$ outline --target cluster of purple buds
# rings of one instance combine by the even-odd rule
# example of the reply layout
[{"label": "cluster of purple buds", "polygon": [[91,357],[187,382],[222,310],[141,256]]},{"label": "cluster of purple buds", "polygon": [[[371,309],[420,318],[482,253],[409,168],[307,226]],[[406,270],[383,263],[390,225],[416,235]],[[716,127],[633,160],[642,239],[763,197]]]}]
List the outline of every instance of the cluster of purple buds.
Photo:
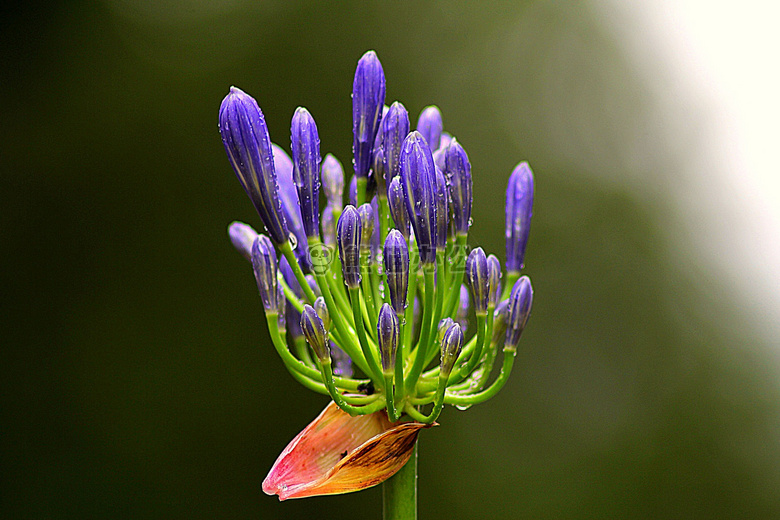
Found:
[{"label": "cluster of purple buds", "polygon": [[[270,139],[263,114],[254,98],[233,86],[221,104],[219,126],[225,148],[234,171],[256,209],[267,235],[236,221],[228,227],[233,245],[252,265],[274,346],[293,377],[310,389],[328,395],[349,415],[369,414],[385,408],[392,423],[406,417],[425,423],[433,422],[447,403],[464,407],[489,399],[503,387],[509,376],[521,334],[530,314],[533,293],[529,277],[521,276],[533,204],[533,176],[526,162],[520,163],[509,178],[506,207],[506,274],[498,258],[479,247],[468,250],[473,198],[471,165],[462,143],[444,131],[442,113],[436,105],[423,109],[412,131],[407,109],[398,100],[385,107],[386,84],[382,66],[373,50],[359,60],[353,84],[353,173],[344,205],[345,177],[342,163],[332,154],[322,155],[318,130],[313,115],[302,106],[295,110],[291,125],[290,155]],[[501,351],[504,359],[499,374],[492,378],[493,364]],[[467,321],[472,309],[475,323]]]}]

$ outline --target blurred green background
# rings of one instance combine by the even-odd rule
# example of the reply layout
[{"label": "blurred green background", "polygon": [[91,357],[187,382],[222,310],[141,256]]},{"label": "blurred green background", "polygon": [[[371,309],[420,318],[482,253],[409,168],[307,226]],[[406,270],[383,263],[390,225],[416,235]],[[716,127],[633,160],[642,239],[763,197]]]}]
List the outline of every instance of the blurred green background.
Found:
[{"label": "blurred green background", "polygon": [[4,8],[1,23],[0,223],[2,375],[0,379],[0,515],[4,518],[380,518],[381,490],[281,503],[261,492],[261,481],[286,443],[326,405],[326,399],[303,389],[290,378],[270,345],[251,270],[226,239],[226,226],[234,219],[260,224],[228,164],[217,130],[217,108],[231,84],[250,92],[265,111],[272,139],[289,149],[289,121],[296,106],[306,105],[318,122],[323,149],[350,163],[351,83],[357,59],[374,48],[385,66],[388,100],[401,99],[415,119],[421,108],[434,102],[443,110],[445,127],[465,145],[473,166],[475,201],[471,242],[503,256],[503,188],[515,163],[528,159],[536,174],[536,203],[526,266],[535,288],[534,310],[511,381],[497,398],[464,412],[446,408],[439,427],[420,436],[420,518],[573,518],[780,518],[780,396],[775,345],[761,337],[737,295],[681,236],[669,179],[686,175],[688,149],[670,134],[657,98],[590,3],[545,2],[317,3],[286,1],[109,0],[26,3]]}]

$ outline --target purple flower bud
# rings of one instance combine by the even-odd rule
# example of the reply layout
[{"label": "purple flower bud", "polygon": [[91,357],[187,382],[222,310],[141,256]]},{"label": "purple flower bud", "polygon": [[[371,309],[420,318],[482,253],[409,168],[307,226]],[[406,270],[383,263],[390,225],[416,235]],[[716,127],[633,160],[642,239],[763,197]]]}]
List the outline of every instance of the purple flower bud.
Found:
[{"label": "purple flower bud", "polygon": [[383,259],[389,293],[393,310],[399,315],[403,313],[407,304],[407,298],[409,274],[409,259],[407,243],[402,234],[396,228],[389,232],[385,241]]},{"label": "purple flower bud", "polygon": [[[385,181],[384,158],[384,152],[382,147],[375,147],[372,165],[372,174],[376,184],[376,190],[379,195],[386,197],[386,193],[387,185]],[[378,132],[377,137],[381,136],[382,134]]]},{"label": "purple flower bud", "polygon": [[357,176],[352,176],[349,186],[349,203],[354,206],[357,206]]},{"label": "purple flower bud", "polygon": [[270,139],[262,112],[254,99],[236,87],[231,87],[230,92],[222,102],[219,115],[219,127],[225,149],[234,171],[260,216],[268,232],[276,243],[280,244],[288,241],[288,231],[282,213]]},{"label": "purple flower bud", "polygon": [[510,314],[509,311],[509,299],[500,302],[496,307],[494,313],[494,318],[491,342],[498,347],[502,346],[504,342]]},{"label": "purple flower bud", "polygon": [[341,163],[333,154],[327,154],[323,160],[321,176],[323,189],[328,204],[333,206],[336,210],[340,210],[343,206],[344,176],[343,168]]},{"label": "purple flower bud", "polygon": [[361,58],[358,63],[354,78],[352,99],[353,107],[353,146],[355,175],[359,177],[367,177],[370,168],[372,156],[372,149],[380,122],[385,98],[385,78],[382,66],[375,52],[369,50]]},{"label": "purple flower bud", "polygon": [[338,222],[337,229],[337,237],[339,248],[339,253],[342,265],[343,277],[346,285],[350,288],[357,288],[361,282],[360,263],[360,250],[362,229],[361,228],[361,219],[358,211],[353,205],[348,205],[344,209]]},{"label": "purple flower bud", "polygon": [[519,342],[522,333],[530,315],[532,305],[533,291],[530,279],[526,276],[522,276],[517,281],[513,287],[509,301],[509,306],[510,314],[506,331],[505,350],[515,351]]},{"label": "purple flower bud", "polygon": [[460,326],[455,322],[444,333],[441,343],[441,353],[440,376],[449,376],[460,353],[463,345],[463,333]]},{"label": "purple flower bud", "polygon": [[335,375],[340,377],[349,378],[353,376],[352,360],[339,346],[332,342],[330,342],[330,348],[333,361],[333,370]]},{"label": "purple flower bud", "polygon": [[302,221],[298,193],[293,181],[293,163],[285,151],[274,143],[272,146],[275,166],[279,188],[279,196],[281,200],[283,213],[287,227],[293,236],[293,248],[296,258],[301,266],[306,270],[310,269],[310,264],[306,251],[307,240]]},{"label": "purple flower bud", "polygon": [[432,151],[438,150],[440,144],[440,140],[443,127],[441,111],[435,106],[428,106],[421,113],[418,120],[416,130],[422,134]]},{"label": "purple flower bud", "polygon": [[229,225],[228,231],[231,242],[237,251],[248,260],[251,261],[251,252],[253,244],[258,235],[258,233],[250,226],[241,222],[235,221]]},{"label": "purple flower bud", "polygon": [[376,221],[374,209],[370,203],[365,203],[358,208],[358,213],[360,217],[361,231],[361,246],[365,248],[370,248],[372,236],[373,235]]},{"label": "purple flower bud", "polygon": [[410,234],[410,227],[409,214],[407,213],[403,191],[401,184],[400,177],[395,177],[390,184],[388,192],[388,202],[391,215],[396,227],[402,234],[407,241]]},{"label": "purple flower bud", "polygon": [[[441,135],[439,150],[446,150],[449,145],[450,145],[452,138],[450,134],[446,132],[442,132]],[[442,170],[444,171],[443,167]]]},{"label": "purple flower bud", "polygon": [[446,332],[455,322],[451,317],[447,317],[440,320],[438,325],[437,338],[439,345],[442,341]]},{"label": "purple flower bud", "polygon": [[264,235],[259,235],[252,246],[252,255],[251,259],[258,289],[266,312],[277,311],[277,263],[275,251],[273,246],[269,239]]},{"label": "purple flower bud", "polygon": [[[286,314],[284,306],[281,311],[277,313],[277,321],[278,327],[280,334],[284,335],[287,331],[286,322]],[[286,305],[286,301],[283,290],[282,285],[277,283],[277,307]]]},{"label": "purple flower bud", "polygon": [[430,150],[425,140],[419,132],[415,131],[409,134],[403,143],[400,161],[400,174],[406,206],[416,238],[421,262],[425,264],[434,264],[436,254],[434,241],[435,221],[435,168]]},{"label": "purple flower bud", "polygon": [[468,316],[470,305],[469,289],[465,284],[461,284],[460,290],[458,307],[456,310],[455,320],[460,325],[463,332],[466,333],[468,326]]},{"label": "purple flower bud", "polygon": [[322,214],[321,221],[322,235],[324,244],[331,247],[336,247],[336,222],[333,213],[333,207],[331,204],[327,204]]},{"label": "purple flower bud", "polygon": [[466,235],[470,226],[472,203],[472,188],[471,167],[466,152],[457,140],[453,139],[446,151],[446,171],[448,182],[451,206],[456,233]]},{"label": "purple flower bud", "polygon": [[500,262],[496,256],[491,254],[487,258],[488,279],[489,285],[489,298],[488,305],[497,306],[500,297],[501,287],[501,279],[502,275]]},{"label": "purple flower bud", "polygon": [[326,330],[329,330],[331,322],[329,311],[324,298],[320,295],[315,301],[313,306],[318,315],[322,320]]},{"label": "purple flower bud", "polygon": [[487,311],[488,301],[490,293],[487,261],[484,251],[481,247],[472,250],[467,258],[466,265],[466,278],[471,289],[476,314],[484,316]]},{"label": "purple flower bud", "polygon": [[506,194],[506,227],[505,231],[506,241],[506,267],[508,272],[518,272],[524,267],[524,256],[529,234],[533,202],[534,184],[532,171],[526,162],[521,162],[511,174]]},{"label": "purple flower bud", "polygon": [[443,251],[446,245],[448,230],[449,209],[448,208],[448,188],[444,175],[438,167],[435,167],[435,178],[436,182],[435,201],[435,216],[436,220],[435,231],[435,244],[437,249]]},{"label": "purple flower bud", "polygon": [[303,333],[300,327],[300,323],[301,313],[297,311],[290,301],[286,301],[285,308],[285,320],[288,326],[288,336],[294,340],[298,338],[302,337]]},{"label": "purple flower bud", "polygon": [[315,121],[307,109],[300,107],[295,110],[291,125],[291,138],[293,161],[293,177],[300,203],[300,209],[305,232],[308,237],[319,237],[319,229],[320,143]]},{"label": "purple flower bud", "polygon": [[410,125],[407,111],[401,103],[396,101],[390,107],[382,122],[383,145],[384,167],[386,183],[389,193],[391,180],[400,174],[400,158],[401,148],[404,140],[409,133]]},{"label": "purple flower bud", "polygon": [[313,307],[306,303],[301,317],[300,326],[307,341],[321,363],[326,363],[330,361],[329,343],[327,336],[327,331],[322,320]]},{"label": "purple flower bud", "polygon": [[398,317],[389,304],[385,303],[381,308],[378,317],[377,329],[378,333],[377,337],[380,353],[382,369],[385,374],[392,374],[394,369],[399,333],[399,324]]}]

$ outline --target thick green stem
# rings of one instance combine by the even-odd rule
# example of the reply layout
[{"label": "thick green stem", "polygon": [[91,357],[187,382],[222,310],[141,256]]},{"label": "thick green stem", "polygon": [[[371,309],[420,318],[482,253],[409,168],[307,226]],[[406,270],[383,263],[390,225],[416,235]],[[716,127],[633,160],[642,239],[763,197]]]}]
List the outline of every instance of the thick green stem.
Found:
[{"label": "thick green stem", "polygon": [[383,483],[383,520],[417,520],[417,464],[418,448],[416,443],[408,462],[393,476]]}]

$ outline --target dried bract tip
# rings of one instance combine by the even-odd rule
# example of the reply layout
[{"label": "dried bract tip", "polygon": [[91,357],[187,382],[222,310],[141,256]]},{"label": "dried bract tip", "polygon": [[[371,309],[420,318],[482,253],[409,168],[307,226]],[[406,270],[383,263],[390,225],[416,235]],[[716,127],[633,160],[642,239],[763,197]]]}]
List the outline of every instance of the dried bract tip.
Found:
[{"label": "dried bract tip", "polygon": [[223,100],[219,115],[219,127],[225,149],[234,171],[256,209],[272,239],[279,245],[288,240],[288,231],[282,213],[281,202],[278,195],[279,189],[275,173],[272,149],[267,127],[262,112],[254,99],[239,89],[231,86],[230,92]]}]

